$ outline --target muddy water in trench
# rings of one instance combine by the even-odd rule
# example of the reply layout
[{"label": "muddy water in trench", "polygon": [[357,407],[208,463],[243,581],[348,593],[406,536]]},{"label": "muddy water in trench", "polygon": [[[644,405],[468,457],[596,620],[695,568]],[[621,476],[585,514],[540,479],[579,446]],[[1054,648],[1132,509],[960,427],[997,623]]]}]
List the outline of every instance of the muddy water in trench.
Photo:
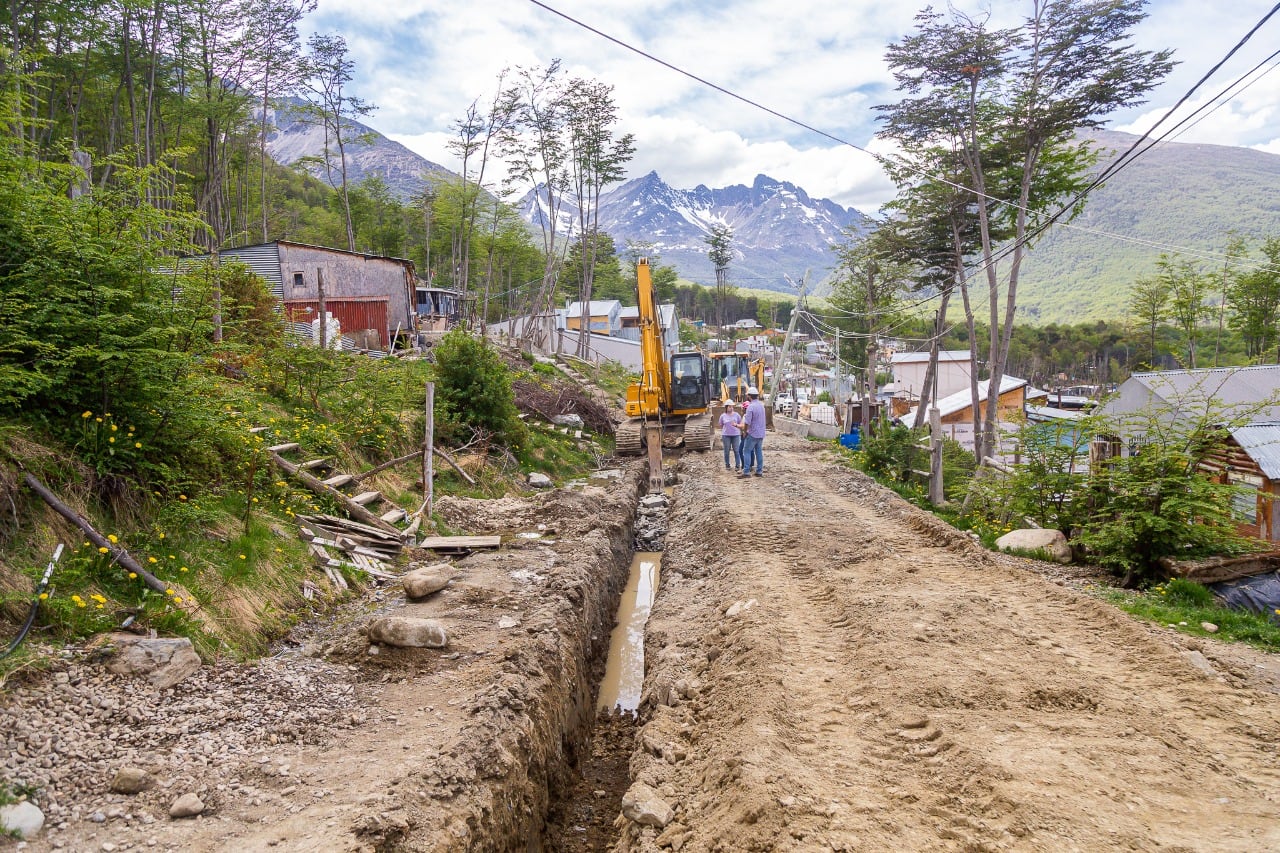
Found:
[{"label": "muddy water in trench", "polygon": [[628,712],[634,712],[639,707],[644,676],[644,633],[658,585],[661,560],[661,552],[635,552],[626,587],[622,593],[611,639],[605,675],[600,685],[597,706],[601,710],[610,711],[616,708]]}]

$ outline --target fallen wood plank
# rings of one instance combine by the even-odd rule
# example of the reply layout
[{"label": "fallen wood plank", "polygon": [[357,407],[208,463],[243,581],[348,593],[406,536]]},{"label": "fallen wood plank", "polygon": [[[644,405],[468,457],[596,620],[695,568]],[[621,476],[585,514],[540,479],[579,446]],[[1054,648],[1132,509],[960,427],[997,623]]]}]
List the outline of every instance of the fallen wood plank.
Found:
[{"label": "fallen wood plank", "polygon": [[263,426],[256,426],[249,429],[250,434],[257,434],[268,431],[271,427]]},{"label": "fallen wood plank", "polygon": [[405,518],[407,514],[403,508],[397,507],[380,516],[382,520],[393,524]]},{"label": "fallen wood plank", "polygon": [[353,475],[345,473],[341,473],[321,481],[326,485],[336,488],[351,482],[355,479]]},{"label": "fallen wood plank", "polygon": [[398,580],[400,576],[374,568],[369,568],[363,567],[352,562],[335,559],[331,559],[327,565],[336,569],[344,567],[364,572],[372,576],[389,580]]},{"label": "fallen wood plank", "polygon": [[384,527],[373,527],[347,518],[325,514],[309,516],[299,516],[300,519],[315,524],[332,526],[362,534],[378,539],[399,542],[399,530],[393,533]]},{"label": "fallen wood plank", "polygon": [[319,467],[325,466],[328,464],[326,459],[322,458],[317,458],[300,463],[298,467],[304,469],[313,469]]},{"label": "fallen wood plank", "polygon": [[298,449],[301,446],[296,442],[288,442],[269,447],[268,450],[274,453],[282,453]]},{"label": "fallen wood plank", "polygon": [[360,544],[382,547],[398,551],[402,545],[401,536],[392,537],[388,536],[381,531],[371,531],[360,524],[355,526],[361,529],[356,529],[351,522],[343,523],[338,523],[313,517],[299,516],[299,519],[314,528],[312,535],[326,534],[334,538],[343,537],[348,537]]},{"label": "fallen wood plank", "polygon": [[331,497],[341,504],[350,515],[374,529],[389,534],[398,539],[401,533],[398,529],[383,521],[377,515],[339,491],[327,485],[302,469],[296,464],[285,459],[275,452],[271,452],[271,458],[276,465],[297,479],[306,487],[315,493]]},{"label": "fallen wood plank", "polygon": [[497,535],[484,535],[482,536],[444,536],[426,537],[419,543],[419,547],[429,549],[477,549],[498,548],[501,543],[501,537]]},{"label": "fallen wood plank", "polygon": [[368,491],[356,495],[349,499],[354,503],[364,506],[375,501],[380,499],[382,495],[380,491]]},{"label": "fallen wood plank", "polygon": [[422,451],[416,451],[416,452],[399,457],[380,464],[364,472],[354,475],[355,481],[360,481],[375,474],[387,469],[422,457]]}]

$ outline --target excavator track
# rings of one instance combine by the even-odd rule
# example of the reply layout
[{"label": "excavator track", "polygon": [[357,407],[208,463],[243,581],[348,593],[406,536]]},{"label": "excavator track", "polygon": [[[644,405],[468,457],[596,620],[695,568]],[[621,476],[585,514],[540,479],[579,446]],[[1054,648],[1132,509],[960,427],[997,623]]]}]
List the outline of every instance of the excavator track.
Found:
[{"label": "excavator track", "polygon": [[706,451],[711,448],[713,435],[712,423],[710,413],[700,415],[691,415],[686,418],[684,425],[684,448],[696,451]]},{"label": "excavator track", "polygon": [[615,456],[641,456],[643,449],[643,421],[638,418],[629,418],[615,428]]}]

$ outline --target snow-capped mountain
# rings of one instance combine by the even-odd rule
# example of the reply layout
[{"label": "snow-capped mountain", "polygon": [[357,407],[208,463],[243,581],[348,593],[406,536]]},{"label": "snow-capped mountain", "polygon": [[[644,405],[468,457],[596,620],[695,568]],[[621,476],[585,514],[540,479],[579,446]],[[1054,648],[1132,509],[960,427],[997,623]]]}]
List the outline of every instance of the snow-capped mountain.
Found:
[{"label": "snow-capped mountain", "polygon": [[[721,223],[731,228],[734,259],[729,270],[730,283],[740,287],[790,291],[787,275],[797,283],[809,269],[811,293],[828,276],[836,260],[828,247],[849,227],[860,228],[865,216],[826,199],[814,199],[796,185],[759,174],[752,186],[738,185],[713,189],[702,185],[690,190],[676,190],[665,183],[655,171],[603,194],[600,205],[600,229],[612,236],[619,251],[624,251],[628,241],[652,242],[661,263],[674,265],[682,278],[710,286],[716,278],[705,239],[714,224]],[[527,220],[537,226],[543,213],[531,192],[520,205]],[[559,215],[565,230],[573,229],[576,213],[567,202]]]}]

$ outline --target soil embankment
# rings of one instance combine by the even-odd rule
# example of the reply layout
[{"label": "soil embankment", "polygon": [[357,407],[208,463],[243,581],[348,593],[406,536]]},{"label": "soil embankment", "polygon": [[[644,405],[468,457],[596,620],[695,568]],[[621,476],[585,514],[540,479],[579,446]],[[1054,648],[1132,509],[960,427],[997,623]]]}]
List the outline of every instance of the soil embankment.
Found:
[{"label": "soil embankment", "polygon": [[1280,850],[1280,699],[1247,669],[1260,666],[1274,674],[1274,660],[1209,642],[1194,651],[1186,637],[1147,626],[1088,596],[1020,568],[1026,562],[991,554],[862,476],[824,463],[818,445],[773,435],[766,442],[766,477],[740,480],[725,474],[712,458],[687,457],[664,557],[663,582],[649,625],[646,715],[632,772],[674,808],[674,819],[663,828],[628,825],[616,852],[804,850]]},{"label": "soil embankment", "polygon": [[[223,851],[524,850],[541,836],[550,806],[573,782],[570,770],[595,718],[594,698],[620,590],[626,580],[641,472],[633,464],[623,482],[494,501],[443,498],[436,507],[455,529],[513,535],[511,547],[462,559],[451,587],[421,602],[407,602],[396,586],[379,591],[346,616],[300,627],[275,656],[252,665],[212,665],[166,692],[109,674],[88,656],[0,696],[1,739],[11,754],[6,775],[41,787],[49,827],[26,849]],[[372,647],[358,629],[368,611],[439,619],[449,628],[449,647],[442,650]],[[136,796],[110,793],[114,773],[125,766],[146,771],[156,784]],[[188,792],[198,795],[206,810],[195,819],[170,819],[169,805]]]}]

